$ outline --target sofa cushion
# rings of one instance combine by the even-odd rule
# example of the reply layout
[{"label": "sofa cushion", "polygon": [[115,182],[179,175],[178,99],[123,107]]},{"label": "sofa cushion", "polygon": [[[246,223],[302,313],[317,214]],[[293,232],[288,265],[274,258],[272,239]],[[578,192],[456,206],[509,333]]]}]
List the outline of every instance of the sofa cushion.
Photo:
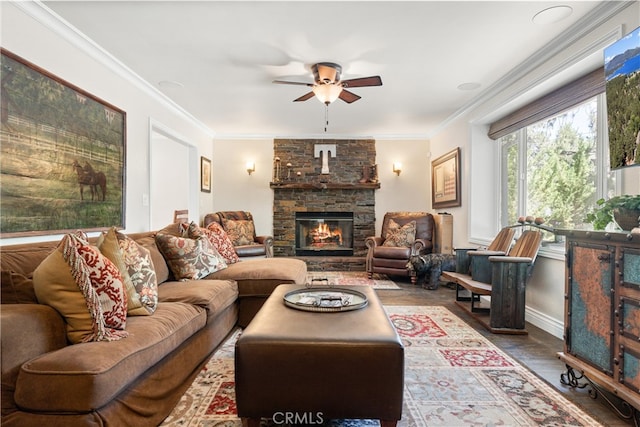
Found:
[{"label": "sofa cushion", "polygon": [[0,402],[2,409],[0,418],[4,418],[7,414],[16,410],[14,399],[14,392],[22,364],[44,353],[57,350],[68,345],[66,335],[65,325],[63,319],[52,307],[41,304],[8,304],[3,304],[0,313],[0,327],[1,333],[0,357],[2,370]]},{"label": "sofa cushion", "polygon": [[227,267],[226,263],[207,238],[203,237],[195,239],[184,238],[166,234],[156,234],[156,241],[159,248],[166,260],[168,265],[176,280],[200,279],[214,272],[218,271]]},{"label": "sofa cushion", "polygon": [[255,230],[253,221],[249,220],[236,220],[226,219],[222,218],[222,224],[225,230],[232,242],[234,246],[247,245],[254,242]]},{"label": "sofa cushion", "polygon": [[238,290],[237,283],[233,280],[211,280],[202,279],[198,280],[191,280],[179,282],[171,281],[163,283],[159,288],[159,300],[162,302],[181,302],[196,305],[207,310],[208,317],[212,317],[218,314],[236,301],[238,296]]},{"label": "sofa cushion", "polygon": [[239,296],[266,296],[270,295],[277,285],[286,283],[305,284],[307,273],[307,266],[305,262],[301,260],[293,258],[259,258],[255,259],[246,260],[230,265],[227,269],[210,274],[206,279],[230,280],[237,280]]},{"label": "sofa cushion", "polygon": [[401,226],[392,219],[390,219],[388,229],[382,246],[401,247],[410,247],[415,242],[416,228],[416,221],[411,221],[402,226]]},{"label": "sofa cushion", "polygon": [[28,243],[6,246],[2,246],[1,251],[0,262],[1,266],[0,270],[5,271],[12,271],[23,275],[29,279],[33,272],[38,266],[51,252],[55,250],[59,243],[59,241]]},{"label": "sofa cushion", "polygon": [[67,335],[70,342],[75,343],[97,340],[115,340],[127,335],[123,330],[126,325],[126,298],[120,273],[113,263],[83,239],[73,234],[67,234],[59,246],[38,267],[34,272],[34,289],[39,302],[53,307],[64,317],[67,324]]},{"label": "sofa cushion", "polygon": [[23,365],[16,386],[15,400],[18,406],[28,411],[53,412],[88,412],[104,406],[114,399],[126,387],[137,378],[142,376],[162,359],[186,341],[205,325],[207,316],[204,309],[190,304],[160,302],[153,316],[132,316],[127,323],[128,338],[122,340],[109,342],[90,342],[66,347],[56,351],[50,352],[31,360]]},{"label": "sofa cushion", "polygon": [[140,300],[140,296],[135,287],[129,274],[128,267],[124,260],[123,254],[118,241],[116,230],[113,226],[105,233],[103,233],[98,237],[97,246],[101,253],[109,259],[117,268],[121,276],[126,295],[127,305],[127,315],[148,315],[151,313],[146,310]]},{"label": "sofa cushion", "polygon": [[405,247],[377,246],[373,251],[373,256],[376,260],[376,265],[384,263],[384,259],[395,260],[403,260],[406,264],[407,260],[411,255],[411,248]]},{"label": "sofa cushion", "polygon": [[12,271],[8,271],[2,270],[0,278],[0,287],[1,291],[0,296],[0,301],[4,304],[30,304],[37,303],[37,300],[33,286],[33,280],[22,274]]}]

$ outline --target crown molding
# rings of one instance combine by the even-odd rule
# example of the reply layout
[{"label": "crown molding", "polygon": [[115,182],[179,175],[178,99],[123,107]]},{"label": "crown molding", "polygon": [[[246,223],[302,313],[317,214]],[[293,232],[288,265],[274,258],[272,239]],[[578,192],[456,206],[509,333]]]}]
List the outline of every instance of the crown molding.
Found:
[{"label": "crown molding", "polygon": [[156,101],[183,117],[212,138],[216,133],[144,79],[84,34],[45,5],[39,0],[33,1],[19,1],[12,3],[18,8],[35,20],[48,28],[125,80],[137,87]]},{"label": "crown molding", "polygon": [[[638,1],[633,1],[619,2],[603,2],[578,21],[571,27],[533,54],[525,61],[520,64],[440,123],[426,136],[429,140],[462,116],[506,89],[559,53],[563,51],[620,12]],[[621,28],[616,28],[575,54],[560,63],[528,85],[527,90],[550,78],[567,67],[575,64],[593,54],[596,49],[601,47],[616,34],[622,35]],[[512,96],[510,100],[522,94],[521,92]]]},{"label": "crown molding", "polygon": [[369,134],[365,135],[359,134],[298,134],[294,135],[272,134],[222,134],[218,133],[214,138],[218,140],[254,140],[277,139],[364,139],[387,140],[416,140],[425,141],[428,139],[426,134]]}]

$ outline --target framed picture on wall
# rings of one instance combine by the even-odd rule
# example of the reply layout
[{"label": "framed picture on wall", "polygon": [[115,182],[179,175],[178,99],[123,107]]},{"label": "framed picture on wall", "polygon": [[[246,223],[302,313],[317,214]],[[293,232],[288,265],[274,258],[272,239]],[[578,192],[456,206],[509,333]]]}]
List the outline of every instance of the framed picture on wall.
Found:
[{"label": "framed picture on wall", "polygon": [[0,70],[2,97],[0,125],[2,131],[0,177],[2,184],[0,227],[2,238],[36,235],[59,234],[73,230],[96,231],[105,230],[113,226],[125,228],[125,202],[126,116],[125,112],[14,54],[4,49],[0,49]]},{"label": "framed picture on wall", "polygon": [[432,161],[432,205],[433,209],[461,206],[460,183],[460,147]]},{"label": "framed picture on wall", "polygon": [[211,192],[211,160],[201,156],[201,191],[209,193]]}]

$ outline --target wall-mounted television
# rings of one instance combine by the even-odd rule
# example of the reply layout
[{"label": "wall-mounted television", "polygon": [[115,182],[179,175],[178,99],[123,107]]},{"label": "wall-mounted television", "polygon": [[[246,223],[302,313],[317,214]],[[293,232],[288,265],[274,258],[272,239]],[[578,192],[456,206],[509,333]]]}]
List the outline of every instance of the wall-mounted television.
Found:
[{"label": "wall-mounted television", "polygon": [[604,49],[607,111],[609,138],[610,166],[612,170],[630,166],[640,166],[640,27]]}]

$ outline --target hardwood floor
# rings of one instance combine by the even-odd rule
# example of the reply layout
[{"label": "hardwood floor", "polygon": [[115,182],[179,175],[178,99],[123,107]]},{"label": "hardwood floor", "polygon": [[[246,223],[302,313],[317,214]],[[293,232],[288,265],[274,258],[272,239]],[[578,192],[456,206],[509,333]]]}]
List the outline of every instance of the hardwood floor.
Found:
[{"label": "hardwood floor", "polygon": [[466,312],[455,304],[455,290],[446,286],[441,286],[436,290],[427,290],[409,283],[401,278],[393,278],[403,290],[378,290],[377,293],[384,304],[389,305],[433,305],[444,306],[464,320],[499,347],[557,389],[564,396],[578,405],[595,418],[601,421],[604,425],[614,427],[635,425],[633,420],[621,418],[600,396],[594,399],[588,395],[589,387],[581,389],[574,389],[563,385],[560,381],[560,374],[566,371],[564,364],[557,358],[556,353],[563,350],[563,341],[532,325],[527,324],[528,335],[511,335],[493,334],[489,332]]}]

